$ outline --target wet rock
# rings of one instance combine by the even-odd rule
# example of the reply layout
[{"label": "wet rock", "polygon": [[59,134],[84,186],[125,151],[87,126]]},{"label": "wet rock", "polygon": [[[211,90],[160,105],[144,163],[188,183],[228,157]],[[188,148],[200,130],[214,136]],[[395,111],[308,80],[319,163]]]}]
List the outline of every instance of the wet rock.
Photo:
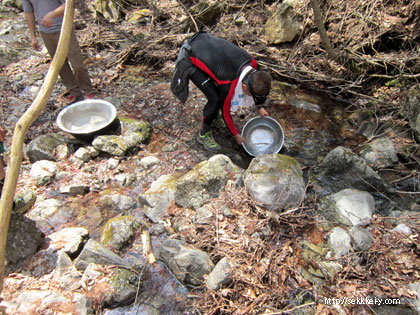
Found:
[{"label": "wet rock", "polygon": [[149,315],[172,314],[176,315],[187,314],[194,314],[194,312],[187,312],[189,303],[189,300],[187,296],[188,291],[183,287],[181,283],[174,278],[172,274],[165,265],[159,262],[155,262],[154,264],[146,266],[143,273],[141,286],[143,289],[139,291],[139,295],[137,300],[143,302],[134,305],[119,307],[112,310],[105,310],[103,315],[124,315],[133,313]]},{"label": "wet rock", "polygon": [[251,164],[245,172],[244,179],[245,185],[251,197],[256,201],[258,205],[262,206],[270,210],[281,210],[296,206],[303,200],[305,193],[305,185],[301,168],[298,162],[294,159],[288,156],[276,154],[258,156],[252,160]]},{"label": "wet rock", "polygon": [[387,137],[381,137],[374,140],[362,149],[359,155],[366,160],[369,165],[377,167],[384,167],[389,166],[398,161],[398,159],[394,145],[392,141]]},{"label": "wet rock", "polygon": [[159,222],[162,218],[166,212],[170,204],[175,198],[175,192],[177,180],[174,176],[168,175],[163,175],[152,183],[149,189],[144,193],[139,196],[139,202],[144,208],[144,212],[147,217],[155,223]]},{"label": "wet rock", "polygon": [[237,166],[235,166],[229,158],[223,155],[215,155],[208,160],[197,164],[193,169],[183,176],[177,181],[175,195],[175,200],[177,204],[183,207],[196,209],[202,206],[209,199],[217,197],[224,188],[231,174],[237,177],[240,175],[241,171]]},{"label": "wet rock", "polygon": [[31,163],[42,160],[56,161],[54,152],[57,147],[64,144],[67,148],[68,145],[82,145],[81,141],[73,140],[68,138],[62,134],[58,133],[51,133],[44,135],[42,135],[31,141],[28,145],[26,149],[26,155]]},{"label": "wet rock", "polygon": [[212,271],[208,276],[206,280],[207,287],[212,290],[217,290],[223,286],[228,284],[232,281],[231,276],[231,271],[232,267],[227,257],[224,257],[218,262]]},{"label": "wet rock", "polygon": [[268,36],[269,43],[274,44],[279,44],[293,41],[295,37],[299,35],[301,27],[299,23],[294,18],[295,13],[293,11],[293,1],[283,1],[276,10],[274,15],[270,17],[264,27],[264,32],[266,36]]},{"label": "wet rock", "polygon": [[328,245],[331,250],[333,251],[336,256],[343,256],[349,253],[351,248],[351,238],[349,234],[343,229],[339,227],[335,227],[329,237],[328,241]]},{"label": "wet rock", "polygon": [[112,195],[105,195],[100,198],[100,202],[105,205],[108,206],[112,206],[121,211],[129,210],[130,209],[134,207],[136,203],[134,199],[130,197],[118,194],[114,194]]},{"label": "wet rock", "polygon": [[322,111],[320,106],[316,104],[309,102],[305,100],[293,99],[291,103],[294,107],[310,111],[313,111],[319,113]]},{"label": "wet rock", "polygon": [[344,190],[321,199],[321,204],[319,209],[325,217],[339,222],[346,225],[353,226],[365,223],[370,220],[375,209],[375,202],[373,197],[367,192],[361,191],[354,189],[344,189]]},{"label": "wet rock", "polygon": [[119,216],[108,220],[103,229],[100,238],[100,242],[104,245],[113,249],[119,250],[128,243],[129,240],[132,239],[137,230],[140,226],[140,222],[137,221],[134,217],[130,216]]},{"label": "wet rock", "polygon": [[354,249],[354,250],[359,251],[367,251],[372,247],[374,243],[374,239],[371,233],[367,230],[363,228],[357,227],[352,227],[350,230],[350,234],[352,242],[351,242]]},{"label": "wet rock", "polygon": [[75,261],[74,263],[75,267],[79,270],[83,270],[87,267],[89,263],[93,263],[103,265],[119,265],[124,266],[129,268],[130,266],[119,256],[110,250],[100,243],[92,239],[90,239],[86,244],[82,251]]},{"label": "wet rock", "polygon": [[6,249],[6,259],[9,266],[18,263],[27,257],[34,254],[37,250],[42,240],[42,233],[36,226],[35,222],[27,218],[21,214],[12,213],[9,224],[9,228],[7,236]]},{"label": "wet rock", "polygon": [[350,149],[342,147],[337,147],[328,153],[321,164],[315,167],[311,173],[311,177],[314,183],[314,190],[320,195],[326,195],[332,193],[337,192],[346,188],[352,188],[362,190],[371,191],[374,189],[381,191],[385,191],[390,190],[388,186],[376,172],[368,165],[364,159],[353,153]]},{"label": "wet rock", "polygon": [[163,242],[157,253],[157,258],[166,264],[178,280],[185,285],[196,286],[202,285],[204,280],[204,276],[210,273],[214,266],[208,254],[202,251],[185,247],[182,241],[171,239]]},{"label": "wet rock", "polygon": [[50,161],[46,160],[42,160],[34,163],[31,168],[30,175],[35,181],[36,185],[40,186],[45,185],[46,185],[52,182],[55,176],[58,171],[58,168],[57,163]]}]

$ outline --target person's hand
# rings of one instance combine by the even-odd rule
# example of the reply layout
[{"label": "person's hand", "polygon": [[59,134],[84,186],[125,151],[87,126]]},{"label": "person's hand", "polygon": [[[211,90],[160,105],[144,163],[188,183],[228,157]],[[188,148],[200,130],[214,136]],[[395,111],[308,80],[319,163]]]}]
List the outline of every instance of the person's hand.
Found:
[{"label": "person's hand", "polygon": [[234,138],[237,144],[240,145],[245,142],[245,138],[242,135],[238,134],[234,136]]},{"label": "person's hand", "polygon": [[48,13],[47,13],[42,20],[41,23],[44,27],[50,27],[52,26],[54,17],[53,16],[53,11],[52,11]]},{"label": "person's hand", "polygon": [[265,108],[262,107],[258,109],[258,112],[261,117],[261,118],[265,119],[263,118],[270,115],[269,114]]},{"label": "person's hand", "polygon": [[35,50],[39,51],[40,49],[40,48],[37,38],[33,38],[35,39],[31,39],[31,45]]},{"label": "person's hand", "polygon": [[3,142],[5,138],[5,132],[3,128],[1,126],[0,129],[0,142]]}]

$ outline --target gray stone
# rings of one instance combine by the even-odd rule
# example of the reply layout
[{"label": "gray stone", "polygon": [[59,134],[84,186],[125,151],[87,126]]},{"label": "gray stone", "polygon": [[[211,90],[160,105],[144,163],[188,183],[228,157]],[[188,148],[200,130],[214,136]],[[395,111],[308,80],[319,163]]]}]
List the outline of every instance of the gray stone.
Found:
[{"label": "gray stone", "polygon": [[75,157],[83,161],[83,162],[87,162],[91,160],[91,155],[90,157],[89,150],[86,148],[82,147],[78,149],[74,154]]},{"label": "gray stone", "polygon": [[158,164],[160,161],[157,157],[150,155],[152,156],[147,156],[143,158],[140,160],[140,164],[143,168],[148,169],[153,166]]},{"label": "gray stone", "polygon": [[55,176],[58,171],[58,168],[57,163],[47,160],[42,160],[34,163],[31,168],[30,175],[35,181],[36,185],[40,186],[49,184],[53,180]]},{"label": "gray stone", "polygon": [[62,202],[57,199],[47,199],[36,203],[35,207],[28,213],[28,217],[36,222],[38,227],[44,232],[48,232],[49,233],[53,231],[58,227],[72,219],[72,217],[74,210],[63,207]]},{"label": "gray stone", "polygon": [[194,286],[202,285],[204,281],[204,276],[210,273],[214,266],[208,254],[202,251],[185,247],[183,241],[172,239],[170,239],[163,242],[161,246],[156,253],[157,254],[157,258],[166,264],[178,280],[185,285]]},{"label": "gray stone", "polygon": [[350,230],[350,234],[352,241],[352,243],[354,250],[359,251],[367,251],[372,247],[374,243],[374,239],[371,233],[367,230],[363,228],[357,227],[352,227]]},{"label": "gray stone", "polygon": [[302,202],[305,195],[305,185],[301,168],[298,162],[294,159],[288,156],[279,154],[260,155],[253,159],[247,170],[245,171],[244,178],[245,186],[251,197],[255,200],[257,204],[270,210],[282,210],[296,206]]},{"label": "gray stone", "polygon": [[21,261],[27,257],[34,254],[37,250],[42,240],[42,233],[36,226],[35,222],[27,218],[23,215],[12,212],[11,218],[9,224],[9,228],[7,236],[6,249],[6,258],[8,265],[15,264]]},{"label": "gray stone", "polygon": [[60,188],[60,193],[72,195],[83,195],[87,194],[90,190],[90,187],[86,185],[82,184],[74,184],[66,186]]},{"label": "gray stone", "polygon": [[370,220],[375,209],[375,202],[373,197],[367,192],[361,191],[354,189],[344,189],[344,190],[326,197],[321,200],[321,205],[319,209],[324,215],[326,217],[347,225],[353,226],[365,223]]},{"label": "gray stone", "polygon": [[364,159],[353,153],[350,149],[339,146],[329,152],[322,162],[311,171],[311,178],[314,183],[314,188],[319,195],[325,195],[339,191],[347,188],[351,188],[368,191],[376,190],[383,191],[390,191],[389,187],[382,179],[367,163]]},{"label": "gray stone", "polygon": [[335,227],[330,235],[328,240],[328,244],[329,248],[333,251],[336,256],[343,256],[349,253],[351,248],[351,239],[349,234],[343,229],[339,227]]},{"label": "gray stone", "polygon": [[406,224],[402,223],[400,224],[399,224],[391,231],[396,232],[397,232],[407,235],[411,235],[412,233],[411,229]]},{"label": "gray stone", "polygon": [[136,203],[134,199],[130,197],[118,194],[114,194],[112,195],[105,195],[101,197],[100,198],[100,202],[105,205],[114,207],[121,211],[129,210],[130,209],[134,207]]},{"label": "gray stone", "polygon": [[163,175],[152,183],[149,189],[144,193],[139,196],[139,203],[143,206],[145,215],[151,220],[155,223],[159,222],[163,217],[172,201],[174,200],[177,180],[174,176],[170,175]]},{"label": "gray stone", "polygon": [[82,227],[71,227],[69,228],[65,228],[57,232],[53,233],[49,235],[47,240],[49,241],[49,248],[53,248],[58,251],[62,251],[71,256],[75,254],[80,250],[88,236],[89,236],[89,232],[86,228]]},{"label": "gray stone", "polygon": [[100,243],[91,239],[86,243],[86,244],[82,251],[75,261],[74,263],[76,268],[79,270],[83,270],[87,267],[89,263],[92,263],[104,265],[118,265],[126,267],[130,267],[128,263],[127,263],[119,256],[104,246]]},{"label": "gray stone", "polygon": [[420,141],[420,91],[418,87],[415,87],[408,92],[402,106],[403,110],[403,114],[405,115],[409,122],[410,126],[414,132],[415,135],[418,141]]},{"label": "gray stone", "polygon": [[231,271],[232,267],[227,257],[224,257],[218,262],[212,271],[208,276],[206,280],[206,283],[209,289],[213,290],[217,290],[223,286],[228,284],[232,281],[231,276]]},{"label": "gray stone", "polygon": [[212,222],[212,218],[214,217],[213,213],[209,208],[208,206],[204,206],[196,210],[196,213],[194,217],[193,222],[196,224],[209,224]]},{"label": "gray stone", "polygon": [[398,161],[398,158],[396,152],[395,147],[392,141],[387,137],[383,137],[372,140],[373,141],[364,147],[360,153],[360,156],[366,160],[368,164],[377,167],[384,167],[389,166]]}]

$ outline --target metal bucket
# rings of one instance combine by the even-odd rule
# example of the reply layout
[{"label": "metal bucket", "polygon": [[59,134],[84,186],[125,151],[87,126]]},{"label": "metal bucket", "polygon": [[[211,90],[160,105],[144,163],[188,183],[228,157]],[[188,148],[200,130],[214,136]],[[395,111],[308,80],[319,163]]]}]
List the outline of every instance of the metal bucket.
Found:
[{"label": "metal bucket", "polygon": [[264,154],[269,154],[278,153],[284,145],[284,133],[280,124],[274,119],[268,116],[264,117],[265,118],[256,117],[248,121],[244,126],[242,130],[242,135],[246,141],[242,144],[246,152],[252,156],[256,156]]},{"label": "metal bucket", "polygon": [[71,134],[78,139],[86,141],[91,141],[96,135],[105,134],[111,129],[115,129],[119,123],[118,119],[116,117],[116,108],[109,102],[102,100],[89,99],[72,104],[61,110],[56,119],[57,124],[60,129]]}]

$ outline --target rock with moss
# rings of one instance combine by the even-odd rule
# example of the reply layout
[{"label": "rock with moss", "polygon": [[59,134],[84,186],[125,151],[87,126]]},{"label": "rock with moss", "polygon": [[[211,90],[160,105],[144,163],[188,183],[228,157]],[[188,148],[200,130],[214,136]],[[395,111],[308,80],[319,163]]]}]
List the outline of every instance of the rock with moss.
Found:
[{"label": "rock with moss", "polygon": [[126,151],[130,148],[130,144],[128,143],[124,137],[115,135],[102,135],[97,137],[96,137],[92,143],[93,147],[98,150],[108,153],[111,155],[115,156],[119,156],[121,157],[125,155]]},{"label": "rock with moss", "polygon": [[283,1],[273,15],[268,20],[264,27],[264,34],[268,37],[269,43],[274,44],[279,44],[293,41],[295,37],[299,35],[301,31],[301,26],[298,21],[294,18],[293,1]]},{"label": "rock with moss", "polygon": [[177,181],[177,178],[171,175],[163,175],[152,183],[149,189],[144,193],[139,196],[139,203],[143,206],[145,215],[151,220],[155,223],[159,222],[162,218],[166,212],[171,202],[174,200]]},{"label": "rock with moss", "polygon": [[141,224],[137,219],[131,216],[119,216],[109,219],[103,228],[100,238],[100,242],[104,245],[110,248],[115,250],[119,250],[122,248],[131,240]]},{"label": "rock with moss", "polygon": [[251,197],[255,200],[257,204],[270,210],[281,210],[296,206],[302,201],[305,195],[305,185],[302,170],[300,164],[293,158],[285,155],[277,154],[260,155],[254,158],[246,171],[244,177],[245,186]]},{"label": "rock with moss", "polygon": [[177,181],[175,193],[175,200],[177,204],[183,207],[196,209],[202,206],[209,199],[217,197],[224,188],[229,178],[237,178],[241,175],[242,171],[240,168],[233,164],[231,160],[225,155],[215,155],[209,159],[198,164],[190,171],[183,176]]},{"label": "rock with moss", "polygon": [[58,146],[63,145],[70,148],[70,151],[75,150],[79,146],[83,145],[82,141],[70,139],[61,133],[49,133],[51,134],[42,135],[36,138],[29,143],[26,149],[26,155],[31,163],[35,163],[36,161],[45,160],[56,161],[55,151]]},{"label": "rock with moss", "polygon": [[138,290],[139,282],[138,275],[131,270],[119,268],[112,275],[109,281],[109,288],[110,290],[106,292],[103,301],[104,305],[113,307],[111,306],[125,305],[133,302],[135,298],[136,294]]}]

